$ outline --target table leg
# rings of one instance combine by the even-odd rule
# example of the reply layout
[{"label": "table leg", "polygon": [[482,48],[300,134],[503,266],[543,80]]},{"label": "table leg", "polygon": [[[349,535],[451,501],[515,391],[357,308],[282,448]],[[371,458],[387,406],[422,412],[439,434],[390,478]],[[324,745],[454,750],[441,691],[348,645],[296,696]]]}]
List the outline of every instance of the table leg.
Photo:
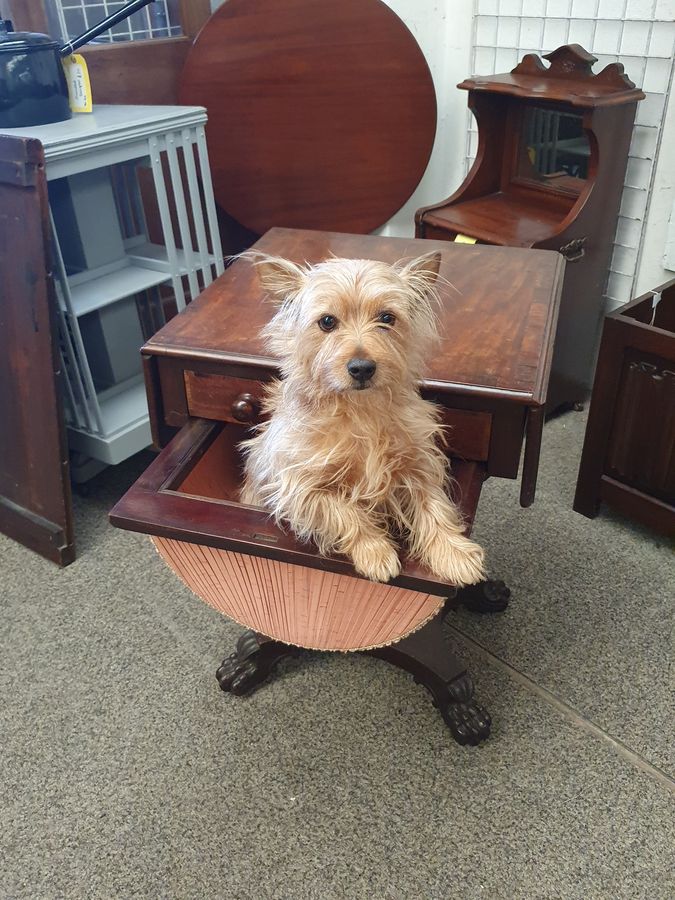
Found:
[{"label": "table leg", "polygon": [[298,652],[299,648],[266,637],[248,629],[238,639],[235,652],[224,659],[216,673],[216,678],[222,691],[240,696],[251,692],[267,679],[278,662],[283,658]]},{"label": "table leg", "polygon": [[439,614],[418,631],[395,644],[365,652],[380,658],[412,674],[416,682],[422,684],[430,693],[434,704],[457,742],[463,745],[477,745],[489,736],[491,723],[490,715],[473,700],[473,684],[464,664],[449,649],[443,629],[444,614]]},{"label": "table leg", "polygon": [[505,611],[508,606],[511,594],[510,590],[503,581],[495,580],[487,580],[474,585],[470,585],[459,590],[453,601],[453,606],[463,606],[472,612],[488,614]]},{"label": "table leg", "polygon": [[[473,698],[473,682],[465,666],[449,649],[443,629],[445,610],[419,630],[395,644],[363,652],[386,661],[412,674],[416,682],[422,684],[431,694],[433,702],[457,742],[463,745],[478,745],[490,735],[491,717]],[[240,636],[235,652],[226,658],[217,671],[216,677],[222,690],[239,696],[251,692],[266,680],[280,660],[289,655],[299,652],[300,648],[291,646],[248,630]],[[501,581],[487,581],[480,584],[462,589],[450,600],[448,606],[462,605],[476,612],[491,613],[503,611],[509,603],[510,591]]]}]

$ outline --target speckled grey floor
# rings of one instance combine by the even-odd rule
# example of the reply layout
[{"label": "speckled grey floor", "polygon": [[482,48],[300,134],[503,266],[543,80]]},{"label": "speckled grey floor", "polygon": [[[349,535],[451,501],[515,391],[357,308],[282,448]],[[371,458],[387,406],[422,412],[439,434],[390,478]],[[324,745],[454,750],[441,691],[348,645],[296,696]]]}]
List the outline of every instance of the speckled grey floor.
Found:
[{"label": "speckled grey floor", "polygon": [[493,569],[515,589],[508,613],[491,619],[456,613],[449,638],[470,663],[478,694],[494,718],[493,736],[481,749],[463,749],[454,744],[420,688],[399,671],[366,657],[317,655],[283,664],[279,677],[248,700],[222,696],[213,677],[214,668],[241,630],[192,597],[163,566],[144,537],[110,529],[104,513],[145,462],[139,458],[98,477],[91,497],[76,500],[80,558],[63,572],[0,537],[0,671],[1,685],[0,898],[140,898],[266,900],[517,898],[672,898],[675,894],[675,763],[673,759],[673,557],[663,541],[611,517],[589,522],[570,511],[584,417],[572,413],[547,426],[539,495],[531,511],[518,510],[512,484],[488,483],[476,531],[489,549]]}]

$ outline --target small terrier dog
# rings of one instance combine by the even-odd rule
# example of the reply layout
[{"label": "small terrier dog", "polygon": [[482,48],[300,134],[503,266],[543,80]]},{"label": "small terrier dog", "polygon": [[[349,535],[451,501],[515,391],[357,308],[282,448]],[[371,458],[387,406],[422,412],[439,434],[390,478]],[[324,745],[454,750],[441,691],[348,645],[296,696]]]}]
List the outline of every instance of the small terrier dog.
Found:
[{"label": "small terrier dog", "polygon": [[286,521],[300,538],[313,540],[322,554],[341,553],[350,558],[357,572],[371,580],[385,582],[400,574],[401,565],[394,535],[406,538],[410,554],[443,581],[458,586],[474,583],[484,578],[484,550],[465,536],[460,514],[447,495],[448,462],[437,442],[442,432],[437,407],[421,398],[417,385],[437,331],[433,307],[441,254],[428,254],[405,264],[333,257],[312,267],[253,252],[243,255],[256,263],[262,285],[279,307],[262,333],[268,348],[279,360],[283,378],[269,387],[263,409],[270,415],[254,437],[242,444],[246,460],[242,502],[270,509],[278,522]]}]

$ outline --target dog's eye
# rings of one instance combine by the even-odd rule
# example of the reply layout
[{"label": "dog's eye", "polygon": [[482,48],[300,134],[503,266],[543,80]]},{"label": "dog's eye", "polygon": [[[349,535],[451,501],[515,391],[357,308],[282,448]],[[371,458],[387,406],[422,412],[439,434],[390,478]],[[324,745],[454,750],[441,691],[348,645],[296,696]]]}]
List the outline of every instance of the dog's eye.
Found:
[{"label": "dog's eye", "polygon": [[378,315],[377,320],[380,323],[387,325],[393,325],[396,320],[395,316],[391,313],[387,312],[383,312]]},{"label": "dog's eye", "polygon": [[335,328],[337,324],[337,320],[334,316],[330,315],[323,315],[318,321],[319,326],[323,332],[330,332]]}]

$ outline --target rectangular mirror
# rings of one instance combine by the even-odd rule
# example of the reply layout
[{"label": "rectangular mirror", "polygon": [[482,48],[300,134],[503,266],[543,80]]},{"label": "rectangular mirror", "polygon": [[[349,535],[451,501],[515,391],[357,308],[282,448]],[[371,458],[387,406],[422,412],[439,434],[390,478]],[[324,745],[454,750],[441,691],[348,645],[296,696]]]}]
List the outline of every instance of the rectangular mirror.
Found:
[{"label": "rectangular mirror", "polygon": [[528,107],[525,111],[521,132],[518,153],[517,176],[554,188],[579,191],[581,181],[587,179],[590,156],[590,144],[583,128],[582,116],[543,107]]}]

